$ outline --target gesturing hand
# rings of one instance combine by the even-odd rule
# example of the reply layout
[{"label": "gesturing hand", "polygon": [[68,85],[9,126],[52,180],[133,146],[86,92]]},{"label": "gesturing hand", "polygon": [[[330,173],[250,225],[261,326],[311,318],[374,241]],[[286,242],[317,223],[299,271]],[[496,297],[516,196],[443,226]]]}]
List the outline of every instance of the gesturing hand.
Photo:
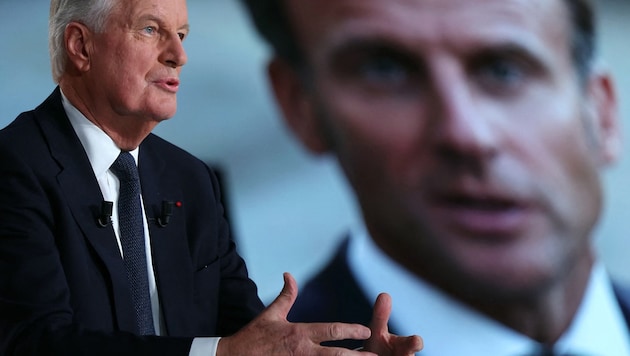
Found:
[{"label": "gesturing hand", "polygon": [[365,345],[364,349],[375,353],[381,356],[402,356],[413,355],[424,347],[422,338],[416,335],[404,337],[391,334],[388,329],[388,321],[390,316],[392,304],[391,298],[387,293],[382,293],[376,299],[373,312],[373,317],[370,325],[371,335]]},{"label": "gesturing hand", "polygon": [[[347,339],[364,340],[370,338],[370,328],[357,324],[333,323],[291,323],[287,320],[287,316],[297,297],[298,291],[296,282],[289,273],[284,273],[284,287],[279,295],[259,316],[234,335],[222,338],[219,342],[216,356],[234,356],[243,355],[254,356],[281,355],[366,356],[375,354],[350,350],[342,348],[325,347],[320,345],[323,341],[333,341]],[[381,337],[374,339],[374,345],[380,345]],[[388,319],[389,311],[386,316]]]}]

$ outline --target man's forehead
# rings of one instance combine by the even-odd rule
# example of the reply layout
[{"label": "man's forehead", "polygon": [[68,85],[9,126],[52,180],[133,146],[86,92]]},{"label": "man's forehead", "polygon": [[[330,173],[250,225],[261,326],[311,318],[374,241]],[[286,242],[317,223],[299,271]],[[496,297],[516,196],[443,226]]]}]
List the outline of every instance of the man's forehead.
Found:
[{"label": "man's forehead", "polygon": [[[303,24],[307,26],[312,23],[322,25],[337,21],[351,21],[357,18],[370,16],[372,21],[378,21],[379,18],[384,19],[389,16],[404,15],[408,18],[435,19],[465,17],[474,14],[485,14],[485,20],[519,14],[523,17],[531,16],[536,17],[548,15],[555,17],[562,14],[558,13],[559,9],[564,9],[563,0],[389,0],[385,1],[381,0],[285,0],[284,3],[291,22],[298,27]],[[391,23],[392,26],[401,26],[397,23]]]},{"label": "man's forehead", "polygon": [[334,43],[357,37],[368,37],[395,38],[424,41],[431,41],[444,39],[464,41],[468,38],[499,38],[503,36],[545,36],[554,41],[566,41],[568,18],[563,11],[562,0],[364,0],[336,0],[332,1],[302,0],[287,0],[287,10],[299,39],[307,47],[322,42]]},{"label": "man's forehead", "polygon": [[186,0],[114,0],[114,6],[110,18],[111,20],[128,23],[128,24],[147,20],[153,20],[163,22],[175,22],[175,28],[189,30]]}]

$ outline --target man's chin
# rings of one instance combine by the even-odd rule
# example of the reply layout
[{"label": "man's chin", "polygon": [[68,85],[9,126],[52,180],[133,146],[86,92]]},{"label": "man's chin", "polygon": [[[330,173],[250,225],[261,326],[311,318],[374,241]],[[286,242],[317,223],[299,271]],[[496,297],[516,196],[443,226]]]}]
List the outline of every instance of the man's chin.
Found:
[{"label": "man's chin", "polygon": [[159,123],[160,122],[168,120],[174,117],[176,113],[176,109],[172,109],[168,108],[170,109],[162,109],[154,110],[151,116],[153,120]]},{"label": "man's chin", "polygon": [[543,292],[551,287],[558,277],[553,268],[549,266],[517,261],[510,263],[487,263],[482,266],[462,266],[465,275],[458,284],[462,292],[474,299],[499,301],[502,300],[508,302],[512,300],[526,300],[540,296]]}]

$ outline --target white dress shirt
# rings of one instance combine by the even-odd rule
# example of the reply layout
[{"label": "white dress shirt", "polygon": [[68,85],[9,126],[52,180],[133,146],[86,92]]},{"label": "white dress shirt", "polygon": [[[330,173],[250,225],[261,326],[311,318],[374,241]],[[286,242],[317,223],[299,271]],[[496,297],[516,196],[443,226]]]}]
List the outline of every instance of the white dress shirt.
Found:
[{"label": "white dress shirt", "polygon": [[[69,101],[62,92],[62,100],[63,106],[74,130],[82,143],[100,187],[104,200],[113,202],[113,207],[111,219],[121,255],[123,254],[118,225],[118,209],[117,204],[119,192],[119,180],[109,168],[117,158],[121,151],[110,137],[101,129],[89,120],[75,107]],[[158,293],[152,264],[151,243],[146,215],[143,202],[142,204],[143,220],[148,278],[154,325],[156,335],[162,335],[163,321],[161,313]],[[215,356],[219,338],[202,337],[204,338],[194,338],[189,356]],[[130,152],[137,164],[139,147]]]},{"label": "white dress shirt", "polygon": [[[390,321],[401,335],[419,334],[424,340],[424,349],[418,355],[429,356],[518,356],[531,354],[537,345],[535,341],[483,315],[445,294],[403,268],[382,252],[369,237],[364,228],[360,228],[352,236],[348,251],[349,267],[367,297],[374,301],[380,292],[388,292],[392,297],[393,306]],[[555,346],[554,351],[587,356],[630,356],[630,340],[627,326],[613,291],[611,282],[603,266],[598,263],[593,270],[585,296],[571,325]]]}]

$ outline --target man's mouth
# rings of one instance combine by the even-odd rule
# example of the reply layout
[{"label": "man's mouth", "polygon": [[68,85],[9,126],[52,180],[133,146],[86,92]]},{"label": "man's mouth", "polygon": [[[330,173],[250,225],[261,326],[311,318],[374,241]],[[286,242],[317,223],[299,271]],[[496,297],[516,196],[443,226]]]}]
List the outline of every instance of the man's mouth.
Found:
[{"label": "man's mouth", "polygon": [[436,218],[449,229],[453,229],[473,235],[489,237],[493,236],[514,235],[526,225],[532,215],[532,208],[527,204],[519,200],[503,196],[478,194],[474,195],[458,194],[442,196],[433,202],[433,210]]},{"label": "man's mouth", "polygon": [[175,93],[178,91],[180,82],[179,79],[175,78],[163,78],[155,81],[154,82],[157,86],[169,92]]}]

